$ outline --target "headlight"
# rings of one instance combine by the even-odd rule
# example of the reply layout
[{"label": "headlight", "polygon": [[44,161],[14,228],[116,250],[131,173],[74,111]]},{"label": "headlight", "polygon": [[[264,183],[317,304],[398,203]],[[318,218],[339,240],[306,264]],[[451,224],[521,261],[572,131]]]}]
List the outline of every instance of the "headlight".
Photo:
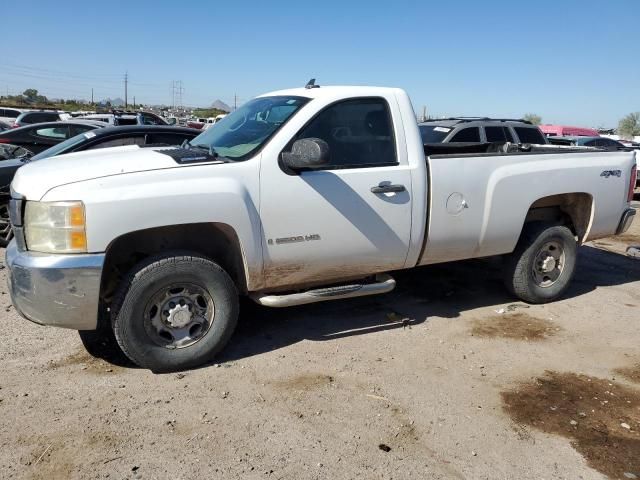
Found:
[{"label": "headlight", "polygon": [[87,247],[85,225],[85,212],[83,203],[79,201],[53,202],[40,202],[28,201],[26,205],[24,226],[27,248],[33,251],[52,253],[87,253]]}]

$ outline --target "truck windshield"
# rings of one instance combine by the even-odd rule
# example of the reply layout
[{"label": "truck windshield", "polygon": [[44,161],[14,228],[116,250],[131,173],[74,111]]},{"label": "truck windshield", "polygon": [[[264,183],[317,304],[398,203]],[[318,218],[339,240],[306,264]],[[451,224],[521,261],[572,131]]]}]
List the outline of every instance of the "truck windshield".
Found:
[{"label": "truck windshield", "polygon": [[239,161],[247,158],[260,149],[286,121],[290,119],[309,99],[304,97],[284,96],[256,97],[214,124],[208,129],[190,142],[191,146],[208,148],[213,147],[216,153],[231,160]]}]

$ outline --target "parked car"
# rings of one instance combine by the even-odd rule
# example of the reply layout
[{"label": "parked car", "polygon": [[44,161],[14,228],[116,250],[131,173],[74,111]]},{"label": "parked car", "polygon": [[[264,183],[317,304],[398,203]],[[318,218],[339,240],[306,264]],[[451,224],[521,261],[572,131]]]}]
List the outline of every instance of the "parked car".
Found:
[{"label": "parked car", "polygon": [[212,117],[207,118],[207,122],[203,125],[202,130],[206,130],[223,119],[228,115],[226,114],[219,114],[218,116]]},{"label": "parked car", "polygon": [[94,111],[72,111],[68,113],[72,116],[71,117],[75,118],[88,115],[98,113]]},{"label": "parked car", "polygon": [[0,132],[0,144],[5,143],[20,146],[34,154],[41,152],[65,140],[84,132],[106,126],[101,122],[77,120],[67,120],[33,124]]},{"label": "parked car", "polygon": [[[24,165],[24,159],[13,158],[16,148],[18,151],[21,147],[6,145],[0,145],[0,175],[0,247],[6,247],[13,237],[13,229],[10,220],[9,212],[10,190],[10,185],[15,173],[20,167]],[[11,152],[4,152],[11,149]]]},{"label": "parked car", "polygon": [[640,150],[640,142],[638,142],[627,140],[622,139],[618,141],[625,146],[628,147],[632,148],[636,150]]},{"label": "parked car", "polygon": [[[537,154],[532,146],[509,145],[527,152],[464,154],[434,155],[423,144],[408,95],[400,89],[369,87],[316,87],[277,91],[251,100],[184,146],[91,151],[31,162],[18,170],[12,184],[11,217],[17,234],[6,251],[12,301],[20,315],[40,324],[77,329],[88,350],[114,336],[124,353],[138,365],[158,372],[188,368],[210,361],[230,339],[238,319],[239,295],[247,295],[262,306],[281,307],[384,293],[394,289],[395,281],[388,272],[436,263],[504,254],[503,272],[508,290],[523,301],[544,304],[564,294],[575,273],[578,244],[627,231],[636,213],[629,203],[636,174],[635,153],[570,152],[544,145],[545,154]],[[468,122],[457,122],[452,129],[467,128]]]},{"label": "parked car", "polygon": [[10,124],[0,120],[0,132],[7,130],[8,130],[13,127]]},{"label": "parked car", "polygon": [[41,160],[46,158],[75,152],[120,146],[136,145],[140,147],[154,145],[179,145],[194,138],[201,133],[197,130],[183,127],[139,125],[118,127],[106,127],[75,136],[32,157],[31,161]]},{"label": "parked car", "polygon": [[579,146],[594,147],[607,150],[608,151],[630,151],[634,149],[632,147],[628,147],[616,140],[610,138],[598,136],[563,136],[561,137],[549,137],[548,140],[553,143],[560,142],[566,142],[566,144],[574,146]]},{"label": "parked car", "polygon": [[136,125],[168,125],[167,121],[158,115],[148,112],[136,112],[114,111],[114,113],[100,113],[84,115],[79,117],[81,119],[87,119],[99,121],[106,123],[111,126]]},{"label": "parked car", "polygon": [[[14,159],[16,158],[29,157],[32,153],[22,147],[16,145],[0,143],[0,161]],[[4,164],[1,161],[0,166]],[[0,186],[5,184],[0,183]]]},{"label": "parked car", "polygon": [[[0,169],[0,246],[5,248],[13,236],[8,216],[9,186],[17,169],[26,163],[64,154],[112,147],[132,145],[145,146],[156,145],[179,145],[194,138],[199,134],[197,130],[179,127],[161,126],[142,126],[106,127],[87,131],[58,144],[30,158],[29,152],[18,146],[5,144],[0,144]],[[3,159],[3,148],[7,149]]]},{"label": "parked car", "polygon": [[203,129],[203,128],[206,123],[206,118],[199,118],[197,119],[193,119],[189,120],[188,119],[186,123],[187,127],[196,129],[200,130]]},{"label": "parked car", "polygon": [[23,109],[4,107],[0,107],[0,121],[8,123],[9,125],[13,125],[18,117],[27,110]]},{"label": "parked car", "polygon": [[595,129],[562,125],[540,125],[540,129],[544,135],[549,136],[583,136],[594,137],[599,136],[599,132]]},{"label": "parked car", "polygon": [[546,139],[536,126],[525,120],[501,119],[494,119],[486,117],[456,117],[452,118],[428,120],[419,124],[420,133],[424,144],[437,143],[503,143],[507,142],[525,144],[547,144]]},{"label": "parked car", "polygon": [[18,116],[12,126],[16,128],[30,124],[68,120],[72,118],[70,114],[62,112],[52,111],[25,111]]}]

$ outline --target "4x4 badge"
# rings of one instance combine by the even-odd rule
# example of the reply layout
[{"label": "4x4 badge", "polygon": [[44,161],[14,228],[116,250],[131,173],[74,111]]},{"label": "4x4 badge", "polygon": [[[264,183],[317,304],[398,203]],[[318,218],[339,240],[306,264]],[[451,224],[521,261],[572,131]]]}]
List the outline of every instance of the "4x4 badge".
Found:
[{"label": "4x4 badge", "polygon": [[621,170],[605,170],[599,175],[602,177],[609,178],[610,176],[621,177]]}]

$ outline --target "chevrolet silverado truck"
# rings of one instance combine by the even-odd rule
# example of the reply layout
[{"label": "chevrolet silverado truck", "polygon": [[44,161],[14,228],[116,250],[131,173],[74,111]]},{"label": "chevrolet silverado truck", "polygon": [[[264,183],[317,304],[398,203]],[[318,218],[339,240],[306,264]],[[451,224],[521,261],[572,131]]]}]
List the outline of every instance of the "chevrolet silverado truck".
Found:
[{"label": "chevrolet silverado truck", "polygon": [[451,145],[443,155],[423,146],[411,101],[403,89],[370,87],[320,87],[310,84],[304,88],[273,92],[253,99],[181,147],[121,147],[69,154],[20,167],[12,183],[10,209],[15,236],[6,252],[12,302],[21,315],[36,323],[76,329],[90,353],[96,337],[112,335],[123,352],[136,364],[154,371],[180,370],[208,362],[224,347],[236,326],[242,294],[265,306],[282,307],[390,292],[396,284],[389,272],[442,262],[502,255],[505,284],[512,294],[529,303],[552,301],[564,293],[575,272],[577,247],[586,241],[626,232],[636,212],[629,206],[636,174],[635,153],[513,145],[476,147],[475,153],[459,153]]}]

